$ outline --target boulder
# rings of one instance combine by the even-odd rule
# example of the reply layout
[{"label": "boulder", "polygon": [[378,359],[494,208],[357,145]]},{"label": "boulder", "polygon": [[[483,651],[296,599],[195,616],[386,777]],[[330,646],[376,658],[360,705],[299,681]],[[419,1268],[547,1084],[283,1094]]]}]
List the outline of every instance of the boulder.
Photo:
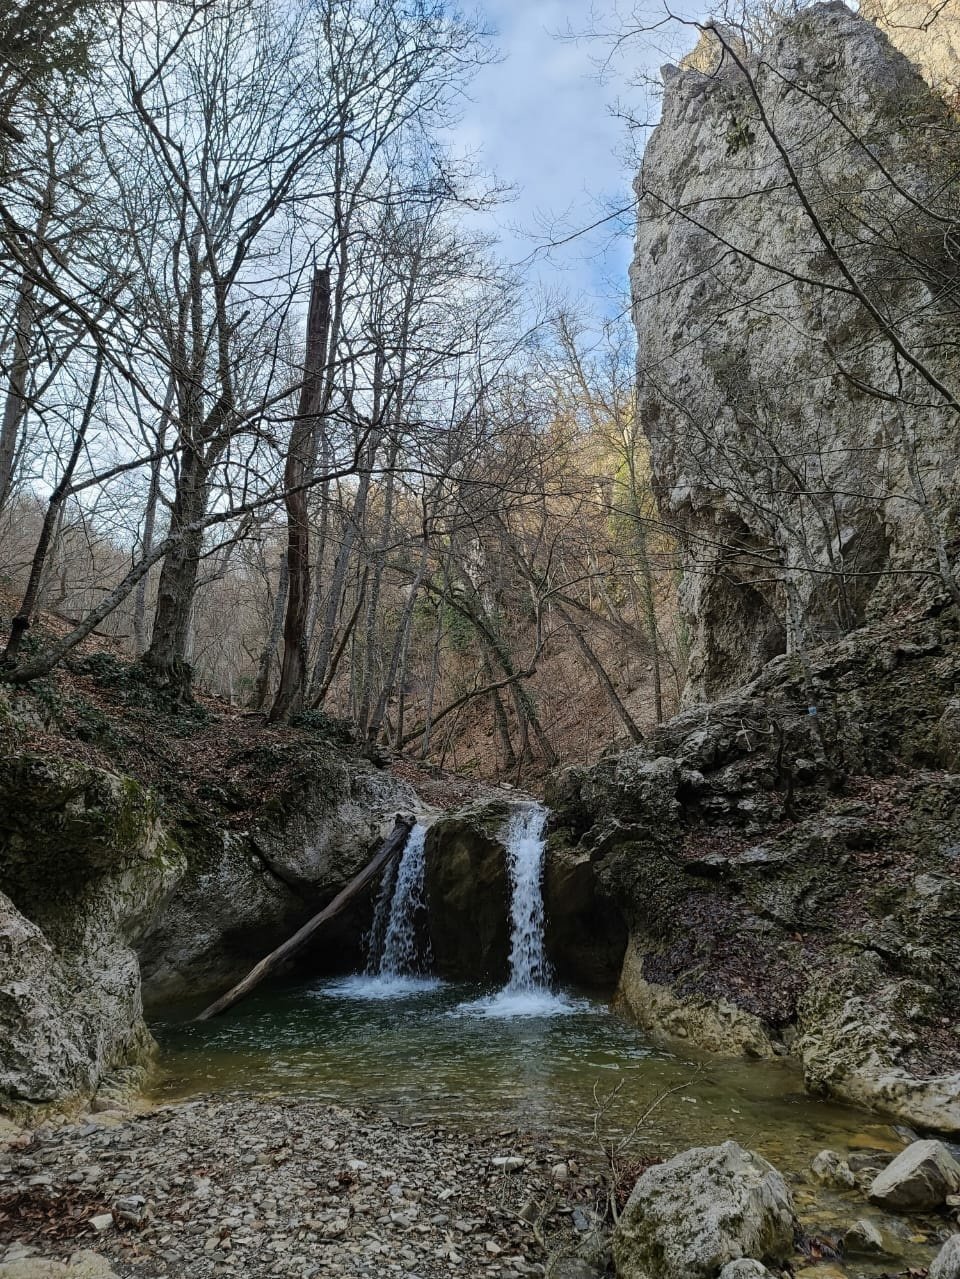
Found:
[{"label": "boulder", "polygon": [[960,1190],[960,1166],[941,1141],[928,1139],[914,1142],[877,1175],[869,1189],[869,1198],[878,1205],[896,1212],[927,1212],[943,1205],[948,1195]]},{"label": "boulder", "polygon": [[868,1219],[863,1218],[857,1220],[850,1228],[845,1231],[842,1237],[844,1255],[855,1256],[870,1256],[880,1254],[885,1251],[883,1237],[879,1229]]},{"label": "boulder", "polygon": [[718,1279],[772,1279],[771,1272],[759,1262],[752,1259],[742,1259],[727,1263],[719,1273]]},{"label": "boulder", "polygon": [[817,1154],[811,1162],[810,1170],[813,1177],[818,1183],[841,1189],[852,1189],[855,1185],[855,1177],[848,1163],[836,1152],[829,1150],[823,1150]]},{"label": "boulder", "polygon": [[613,1235],[613,1254],[620,1279],[712,1279],[726,1264],[746,1258],[781,1261],[792,1254],[795,1219],[791,1195],[781,1175],[763,1159],[729,1140],[719,1147],[693,1148],[665,1163],[649,1169],[638,1180]]},{"label": "boulder", "polygon": [[928,1279],[960,1279],[960,1233],[949,1238],[938,1253],[929,1270]]}]

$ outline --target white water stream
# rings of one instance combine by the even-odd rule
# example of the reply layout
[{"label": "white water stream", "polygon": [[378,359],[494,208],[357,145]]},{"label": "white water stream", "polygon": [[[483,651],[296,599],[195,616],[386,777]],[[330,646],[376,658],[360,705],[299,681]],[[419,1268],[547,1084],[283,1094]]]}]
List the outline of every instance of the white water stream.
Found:
[{"label": "white water stream", "polygon": [[420,926],[425,909],[424,888],[426,826],[418,822],[410,831],[396,873],[384,876],[371,930],[369,954],[366,972],[334,983],[333,992],[356,998],[388,999],[434,990],[441,984],[438,979],[423,974],[430,961],[429,947],[421,945]]},{"label": "white water stream", "polygon": [[502,834],[507,854],[507,865],[511,887],[511,941],[509,978],[505,987],[493,996],[461,1005],[458,1011],[474,1015],[503,1018],[556,1016],[578,1011],[580,1004],[554,992],[551,984],[552,976],[544,945],[545,914],[542,887],[545,852],[544,832],[549,811],[539,804],[530,804],[514,809]]}]

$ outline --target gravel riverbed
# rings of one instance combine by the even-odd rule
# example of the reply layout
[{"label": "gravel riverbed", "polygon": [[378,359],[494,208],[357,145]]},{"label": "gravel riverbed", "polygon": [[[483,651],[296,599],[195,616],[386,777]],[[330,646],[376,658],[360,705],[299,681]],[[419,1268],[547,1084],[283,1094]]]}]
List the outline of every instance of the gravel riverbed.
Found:
[{"label": "gravel riverbed", "polygon": [[24,1258],[65,1260],[89,1248],[107,1259],[117,1277],[204,1279],[208,1276],[293,1277],[397,1275],[412,1279],[452,1275],[501,1277],[542,1276],[558,1256],[575,1251],[592,1229],[598,1187],[593,1176],[543,1137],[510,1131],[476,1137],[433,1125],[407,1126],[383,1115],[301,1100],[216,1097],[130,1115],[107,1112],[0,1138],[0,1274],[29,1273],[29,1267],[9,1265]]}]

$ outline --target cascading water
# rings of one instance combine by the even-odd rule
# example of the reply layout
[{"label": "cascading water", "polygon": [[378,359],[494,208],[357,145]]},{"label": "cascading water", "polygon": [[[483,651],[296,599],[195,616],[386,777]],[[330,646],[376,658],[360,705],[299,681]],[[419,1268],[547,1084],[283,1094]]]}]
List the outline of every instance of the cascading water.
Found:
[{"label": "cascading water", "polygon": [[419,944],[421,931],[419,927],[425,907],[424,890],[426,826],[418,823],[410,831],[398,866],[392,874],[385,874],[375,910],[370,936],[366,973],[329,985],[325,993],[356,998],[379,999],[397,998],[436,989],[440,982],[422,973],[430,958],[428,949]]},{"label": "cascading water", "polygon": [[510,958],[510,976],[506,989],[514,993],[548,989],[550,974],[544,948],[544,926],[545,922],[542,882],[545,842],[543,834],[548,814],[546,809],[536,805],[515,810],[508,823],[504,835],[512,893],[511,908],[512,932]]},{"label": "cascading water", "polygon": [[544,947],[545,914],[542,887],[545,851],[544,830],[549,812],[537,803],[515,808],[501,834],[507,851],[507,865],[511,887],[511,942],[508,984],[494,996],[462,1005],[460,1011],[489,1017],[550,1016],[577,1011],[580,1006],[551,990],[551,974]]},{"label": "cascading water", "polygon": [[426,827],[418,823],[411,830],[401,858],[391,902],[382,950],[377,971],[383,977],[408,977],[418,975],[428,957],[418,955],[417,920],[419,913],[425,910],[424,889]]}]

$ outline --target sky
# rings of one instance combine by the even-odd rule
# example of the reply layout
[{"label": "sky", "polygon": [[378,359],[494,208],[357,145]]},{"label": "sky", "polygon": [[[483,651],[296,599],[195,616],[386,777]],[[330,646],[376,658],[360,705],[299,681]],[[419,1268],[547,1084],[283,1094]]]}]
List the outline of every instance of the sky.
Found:
[{"label": "sky", "polygon": [[[480,70],[456,134],[457,145],[477,155],[480,164],[516,190],[511,200],[483,222],[498,233],[501,255],[510,263],[526,260],[542,241],[583,228],[630,202],[633,173],[626,166],[627,127],[610,112],[618,97],[629,91],[628,76],[646,62],[654,69],[665,59],[656,51],[633,47],[604,83],[596,65],[607,50],[598,41],[559,39],[558,33],[583,30],[591,17],[587,0],[479,0],[479,12],[494,34],[501,61]],[[631,247],[628,225],[609,224],[549,254],[539,253],[527,267],[533,286],[553,295],[561,291],[598,314],[614,314],[624,307]],[[612,9],[599,2],[594,13],[601,23],[612,21]]]}]

